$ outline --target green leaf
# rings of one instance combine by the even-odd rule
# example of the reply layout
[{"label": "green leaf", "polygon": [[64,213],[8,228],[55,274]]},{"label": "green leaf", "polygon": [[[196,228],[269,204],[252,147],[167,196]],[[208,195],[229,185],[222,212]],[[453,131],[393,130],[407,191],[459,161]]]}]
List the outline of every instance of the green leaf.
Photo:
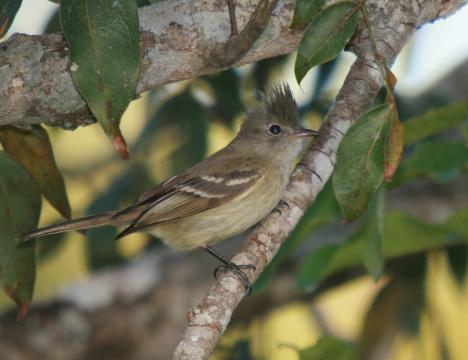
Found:
[{"label": "green leaf", "polygon": [[325,0],[297,0],[296,2],[293,21],[292,20],[291,28],[296,29],[301,29],[305,27],[319,12],[321,8],[325,2]]},{"label": "green leaf", "polygon": [[35,183],[21,165],[8,157],[4,152],[0,152],[0,272],[0,284],[11,299],[15,301],[19,309],[19,318],[25,315],[32,299],[35,279],[35,242],[18,243],[15,238],[36,228],[38,223],[41,206],[41,198]]},{"label": "green leaf", "polygon": [[306,74],[312,67],[331,60],[338,55],[354,33],[357,23],[359,5],[349,1],[343,1],[326,8],[315,17],[307,27],[299,47],[295,65],[295,74],[299,84]]},{"label": "green leaf", "polygon": [[12,23],[21,5],[22,1],[20,0],[2,0],[0,3],[0,39],[5,35]]},{"label": "green leaf", "polygon": [[60,17],[62,29],[70,49],[71,64],[70,69],[74,84],[89,106],[91,111],[103,128],[122,158],[127,158],[128,154],[125,142],[120,132],[119,125],[121,117],[130,102],[134,97],[138,78],[139,62],[139,31],[137,5],[135,0],[62,0],[60,7]]},{"label": "green leaf", "polygon": [[385,146],[388,130],[391,120],[391,111],[388,105],[382,105],[368,112],[355,123],[343,138],[338,149],[336,166],[332,178],[335,195],[340,206],[346,222],[353,221],[364,213],[372,196],[382,183],[384,176],[384,158]]},{"label": "green leaf", "polygon": [[[466,243],[468,239],[460,236],[453,236],[453,230],[446,225],[435,225],[427,224],[415,219],[409,215],[398,211],[392,211],[385,215],[383,243],[382,249],[385,259],[408,255],[436,248]],[[308,292],[313,291],[324,278],[345,269],[362,265],[364,253],[366,249],[366,238],[358,234],[363,230],[358,230],[356,234],[351,237],[350,241],[342,245],[334,244],[321,247],[311,252],[302,263],[295,286]]]},{"label": "green leaf", "polygon": [[425,138],[456,126],[468,119],[468,101],[464,100],[464,101],[455,102],[443,107],[437,108],[429,111],[420,116],[415,117],[410,119],[405,122],[405,143],[409,145],[413,144]]},{"label": "green leaf", "polygon": [[416,145],[413,154],[402,162],[392,182],[392,186],[399,186],[404,183],[423,177],[429,177],[434,180],[442,182],[451,180],[457,175],[459,171],[467,168],[468,160],[468,149],[466,145],[462,143],[457,143],[442,141],[429,141]]},{"label": "green leaf", "polygon": [[41,192],[55,209],[63,216],[69,220],[71,217],[71,211],[63,177],[56,165],[52,147],[47,132],[39,125],[34,125],[31,130],[27,131],[22,130],[11,127],[6,127],[0,128],[0,140],[5,150],[11,158],[21,163],[37,184]]},{"label": "green leaf", "polygon": [[385,233],[384,225],[385,207],[385,189],[382,187],[375,196],[370,207],[366,221],[364,225],[359,232],[357,236],[362,236],[366,244],[363,254],[363,263],[368,272],[369,272],[376,281],[382,274],[384,266],[384,262],[383,245]]},{"label": "green leaf", "polygon": [[314,346],[299,351],[299,356],[300,360],[323,360],[328,359],[351,360],[359,360],[359,356],[356,350],[352,345],[341,340],[335,337],[329,336],[322,336],[317,342]]}]

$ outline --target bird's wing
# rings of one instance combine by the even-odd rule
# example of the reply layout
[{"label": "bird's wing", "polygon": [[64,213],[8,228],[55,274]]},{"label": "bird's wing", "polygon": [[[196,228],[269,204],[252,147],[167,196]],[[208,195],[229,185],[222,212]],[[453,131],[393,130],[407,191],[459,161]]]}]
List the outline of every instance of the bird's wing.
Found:
[{"label": "bird's wing", "polygon": [[259,167],[233,171],[226,171],[218,172],[208,175],[203,175],[197,174],[193,176],[186,176],[182,175],[183,179],[172,178],[167,181],[156,188],[142,195],[139,200],[134,206],[139,207],[146,203],[146,209],[136,221],[118,236],[121,237],[130,233],[149,227],[158,223],[172,221],[184,217],[190,216],[221,205],[226,202],[251,190],[256,183],[261,180],[264,175],[264,171]]}]

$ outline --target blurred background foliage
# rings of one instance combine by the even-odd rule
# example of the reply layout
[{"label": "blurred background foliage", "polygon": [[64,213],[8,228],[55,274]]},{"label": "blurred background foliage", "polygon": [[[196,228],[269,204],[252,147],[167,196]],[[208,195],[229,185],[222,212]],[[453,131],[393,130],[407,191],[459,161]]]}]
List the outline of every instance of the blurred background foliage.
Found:
[{"label": "blurred background foliage", "polygon": [[[386,260],[384,274],[375,282],[365,269],[371,268],[367,254],[369,228],[375,208],[371,206],[361,220],[345,226],[330,183],[326,186],[273,261],[254,286],[254,293],[246,302],[253,302],[265,291],[287,278],[286,290],[292,294],[287,302],[265,311],[259,305],[258,316],[242,317],[232,323],[214,355],[213,359],[324,359],[331,351],[337,359],[354,359],[364,354],[365,358],[386,359],[464,359],[468,351],[466,336],[468,329],[468,281],[466,276],[468,263],[467,149],[468,137],[468,79],[451,75],[412,96],[397,91],[400,117],[407,125],[404,159],[393,180],[381,193],[385,201],[383,254]],[[88,126],[72,132],[52,128],[48,129],[58,166],[64,175],[73,218],[130,205],[143,191],[195,163],[225,145],[238,131],[245,108],[254,104],[256,92],[277,81],[289,81],[299,99],[301,116],[310,128],[318,128],[334,98],[352,59],[348,54],[315,69],[303,80],[303,92],[292,78],[294,54],[261,61],[252,65],[157,88],[131,103],[122,120],[122,130],[130,146],[130,161],[119,160],[96,126]],[[77,233],[56,235],[38,242],[38,271],[34,302],[53,297],[67,283],[91,275],[94,271],[125,262],[150,248],[161,246],[157,239],[141,234],[134,234],[115,242],[116,228],[89,230],[85,237]],[[41,225],[61,221],[60,214],[44,201]],[[398,78],[405,78],[405,66],[411,61],[411,44],[401,56],[396,71]],[[47,32],[58,30],[55,16],[46,27]],[[4,310],[12,304],[0,293],[0,306]],[[468,63],[464,62],[457,71],[467,72]],[[440,91],[457,86],[465,91]]]}]

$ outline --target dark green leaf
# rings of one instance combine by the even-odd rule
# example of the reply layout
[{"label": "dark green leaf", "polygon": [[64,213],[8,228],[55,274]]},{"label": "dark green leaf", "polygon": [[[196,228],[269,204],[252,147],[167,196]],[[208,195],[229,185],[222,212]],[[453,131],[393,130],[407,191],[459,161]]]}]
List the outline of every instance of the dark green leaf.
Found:
[{"label": "dark green leaf", "polygon": [[22,164],[35,181],[42,193],[54,208],[63,216],[68,219],[71,217],[71,210],[65,187],[64,180],[56,165],[54,156],[50,141],[47,132],[39,125],[34,125],[31,130],[27,131],[22,130],[11,127],[6,127],[0,128],[0,141],[11,158]]},{"label": "dark green leaf", "polygon": [[464,245],[456,246],[447,249],[448,261],[450,267],[452,272],[455,276],[455,278],[458,282],[459,286],[463,287],[465,283],[466,276],[468,273],[468,246]]},{"label": "dark green leaf", "polygon": [[211,107],[217,117],[221,118],[227,124],[231,126],[233,123],[236,116],[241,113],[244,109],[242,102],[240,90],[241,86],[239,76],[233,68],[214,75],[208,76],[204,78],[212,88],[215,99],[215,104]]},{"label": "dark green leaf", "polygon": [[466,144],[441,141],[426,142],[416,145],[413,154],[402,162],[394,178],[392,186],[398,186],[421,177],[430,177],[435,180],[441,182],[453,179],[461,169],[466,169],[468,162],[468,149]]},{"label": "dark green leaf", "polygon": [[326,0],[297,0],[294,13],[294,17],[291,26],[291,28],[297,29],[295,28],[303,29],[319,12],[325,1]]},{"label": "dark green leaf", "polygon": [[38,262],[43,262],[57,254],[62,247],[67,233],[61,233],[57,234],[47,235],[47,239],[37,242],[37,258]]},{"label": "dark green leaf", "polygon": [[[461,245],[448,248],[447,250],[448,254],[449,264],[460,285],[463,286],[468,270],[468,245]],[[447,232],[447,237],[450,239],[461,239],[466,243],[468,243],[468,208],[462,208],[454,212],[447,221],[444,226]]]},{"label": "dark green leaf", "polygon": [[354,124],[341,141],[337,156],[337,162],[332,178],[335,195],[340,206],[346,222],[353,221],[364,213],[372,196],[382,183],[384,176],[384,158],[385,146],[388,130],[391,120],[391,113],[388,105],[382,105],[368,112]]},{"label": "dark green leaf", "polygon": [[15,240],[18,236],[36,228],[38,223],[41,206],[40,194],[34,182],[20,164],[11,159],[4,153],[0,151],[0,272],[0,284],[11,299],[15,301],[19,309],[19,317],[24,316],[27,311],[33,295],[35,276],[35,241],[20,244]]},{"label": "dark green leaf", "polygon": [[134,0],[61,0],[60,17],[62,29],[70,49],[71,64],[70,69],[75,86],[86,101],[92,112],[110,138],[122,158],[128,157],[127,149],[119,129],[120,118],[134,96],[138,78],[139,62],[139,31],[137,5]]},{"label": "dark green leaf", "polygon": [[463,101],[455,102],[446,106],[431,110],[422,115],[410,119],[405,122],[405,144],[410,145],[425,138],[445,130],[456,126],[468,119],[468,101]]},{"label": "dark green leaf", "polygon": [[363,263],[368,272],[369,272],[376,281],[382,274],[384,266],[384,260],[383,247],[385,232],[384,226],[385,207],[385,189],[381,188],[375,195],[370,207],[368,213],[365,223],[356,236],[362,236],[366,244],[363,254]]},{"label": "dark green leaf", "polygon": [[296,78],[300,83],[306,74],[312,67],[331,60],[337,56],[354,33],[356,27],[358,15],[357,11],[360,6],[350,1],[343,1],[328,7],[318,14],[308,25],[298,50],[295,66],[295,72]]},{"label": "dark green leaf", "polygon": [[8,30],[14,19],[21,5],[22,1],[20,0],[2,0],[0,3],[0,38],[4,36]]},{"label": "dark green leaf", "polygon": [[328,359],[351,360],[359,360],[359,356],[356,350],[352,345],[332,336],[322,336],[317,342],[314,346],[299,351],[299,356],[300,360],[324,360]]}]

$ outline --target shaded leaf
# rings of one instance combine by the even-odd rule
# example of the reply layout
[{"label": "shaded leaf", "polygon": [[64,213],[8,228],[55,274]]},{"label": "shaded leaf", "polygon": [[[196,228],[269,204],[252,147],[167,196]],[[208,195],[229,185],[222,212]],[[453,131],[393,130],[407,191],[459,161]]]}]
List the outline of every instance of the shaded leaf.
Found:
[{"label": "shaded leaf", "polygon": [[420,322],[420,314],[424,306],[424,285],[425,261],[416,261],[405,265],[397,271],[399,272],[393,275],[391,279],[379,293],[375,299],[370,309],[366,315],[360,341],[360,352],[364,359],[373,358],[377,355],[375,352],[382,343],[389,345],[399,331],[404,331],[409,332],[415,335],[418,331]]},{"label": "shaded leaf", "polygon": [[447,249],[448,262],[449,266],[457,281],[459,286],[464,287],[466,275],[468,274],[468,246],[464,245],[459,246],[455,246]]},{"label": "shaded leaf", "polygon": [[456,126],[468,119],[468,101],[465,100],[452,103],[448,105],[428,111],[422,115],[410,119],[405,122],[405,143],[409,145],[413,144],[425,138]]},{"label": "shaded leaf", "polygon": [[[398,211],[392,211],[385,215],[383,243],[383,253],[386,259],[413,254],[431,249],[466,243],[468,240],[461,237],[453,237],[446,225],[435,225],[427,224],[415,219],[409,215]],[[359,229],[357,235],[353,235],[349,241],[342,245],[333,244],[324,246],[313,251],[306,257],[301,266],[296,283],[297,287],[306,291],[313,291],[323,279],[341,270],[362,265],[363,254],[366,248],[366,239],[359,235]]]},{"label": "shaded leaf", "polygon": [[62,247],[67,233],[60,233],[58,234],[54,234],[48,235],[47,240],[37,242],[37,249],[36,253],[38,262],[42,262],[45,261],[57,254]]},{"label": "shaded leaf", "polygon": [[363,254],[363,265],[376,281],[382,274],[384,267],[384,260],[383,247],[385,232],[384,226],[385,207],[385,189],[381,188],[374,197],[370,207],[364,224],[356,236],[362,236],[366,244]]},{"label": "shaded leaf", "polygon": [[[468,208],[461,208],[463,209],[456,210],[450,217],[444,225],[447,232],[447,237],[450,239],[459,240],[461,239],[464,243],[468,243]],[[468,245],[461,245],[459,246],[455,246],[447,249],[449,264],[456,278],[461,286],[463,287],[466,276],[468,273]]]},{"label": "shaded leaf", "polygon": [[103,128],[122,158],[128,158],[127,148],[119,128],[121,116],[134,96],[138,78],[139,62],[139,31],[137,5],[134,0],[103,0],[99,1],[85,0],[61,0],[60,17],[62,29],[70,49],[71,64],[70,69],[75,86],[86,101],[91,111]]},{"label": "shaded leaf", "polygon": [[326,8],[317,15],[310,23],[307,27],[299,47],[295,65],[295,75],[298,82],[300,83],[306,74],[312,67],[331,60],[337,56],[352,36],[356,27],[358,15],[357,11],[360,6],[350,1],[343,1]]},{"label": "shaded leaf", "polygon": [[19,310],[19,318],[25,315],[33,296],[36,269],[35,262],[35,241],[18,243],[15,238],[36,228],[39,220],[41,205],[41,198],[36,185],[21,165],[7,156],[4,152],[0,152],[0,273],[0,284],[10,298],[16,302]]},{"label": "shaded leaf", "polygon": [[56,165],[52,147],[47,132],[39,125],[34,125],[31,130],[27,131],[22,130],[11,127],[6,127],[0,128],[0,140],[5,150],[11,158],[21,163],[37,184],[41,192],[55,209],[63,216],[69,220],[71,217],[71,211],[63,177]]},{"label": "shaded leaf", "polygon": [[359,360],[359,356],[356,350],[352,345],[341,340],[335,337],[329,336],[322,336],[317,342],[314,346],[299,351],[299,356],[300,360],[322,360],[329,359],[352,360]]},{"label": "shaded leaf", "polygon": [[462,143],[457,143],[442,141],[426,142],[416,145],[413,154],[403,161],[395,175],[392,186],[399,186],[404,183],[423,177],[429,177],[434,180],[442,182],[451,180],[458,175],[459,171],[467,168],[468,160],[468,149],[466,145]]},{"label": "shaded leaf", "polygon": [[401,161],[404,149],[404,126],[399,117],[397,110],[395,106],[391,106],[391,113],[392,117],[391,124],[387,140],[385,152],[385,162],[384,179],[388,182],[392,181],[393,176],[397,169],[397,168]]},{"label": "shaded leaf", "polygon": [[[153,183],[146,169],[139,165],[130,166],[127,171],[114,181],[107,191],[98,196],[89,207],[86,214],[94,214],[124,207],[134,203],[141,194],[150,187]],[[124,260],[117,252],[117,244],[115,240],[117,233],[117,228],[113,226],[98,228],[87,230],[87,247],[88,263],[92,269],[96,269],[120,263]]]},{"label": "shaded leaf", "polygon": [[12,23],[21,5],[22,1],[20,0],[2,0],[0,3],[0,38],[4,36],[8,30]]},{"label": "shaded leaf", "polygon": [[321,8],[325,2],[325,0],[297,0],[296,2],[293,21],[292,20],[291,28],[295,29],[299,28],[300,29],[304,28],[319,12]]},{"label": "shaded leaf", "polygon": [[335,194],[346,222],[353,221],[364,213],[372,196],[382,183],[384,176],[384,155],[386,138],[391,120],[390,109],[388,105],[382,105],[368,112],[355,123],[343,138],[338,149],[336,166],[332,178]]}]

